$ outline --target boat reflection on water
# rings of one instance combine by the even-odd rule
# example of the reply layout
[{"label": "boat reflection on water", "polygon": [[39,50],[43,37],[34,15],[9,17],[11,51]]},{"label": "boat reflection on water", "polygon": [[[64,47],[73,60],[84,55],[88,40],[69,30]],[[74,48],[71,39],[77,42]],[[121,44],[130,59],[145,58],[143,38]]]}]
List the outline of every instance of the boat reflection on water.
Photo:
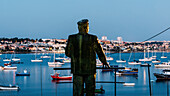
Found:
[{"label": "boat reflection on water", "polygon": [[72,80],[51,80],[53,84],[54,83],[72,83]]}]

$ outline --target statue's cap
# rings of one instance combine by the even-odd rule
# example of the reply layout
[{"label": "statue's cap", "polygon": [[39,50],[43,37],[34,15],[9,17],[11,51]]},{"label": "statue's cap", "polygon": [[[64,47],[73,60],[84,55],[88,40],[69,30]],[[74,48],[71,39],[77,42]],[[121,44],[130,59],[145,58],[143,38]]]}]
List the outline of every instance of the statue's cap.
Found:
[{"label": "statue's cap", "polygon": [[76,23],[79,25],[87,24],[89,20],[87,19],[83,19],[79,21]]}]

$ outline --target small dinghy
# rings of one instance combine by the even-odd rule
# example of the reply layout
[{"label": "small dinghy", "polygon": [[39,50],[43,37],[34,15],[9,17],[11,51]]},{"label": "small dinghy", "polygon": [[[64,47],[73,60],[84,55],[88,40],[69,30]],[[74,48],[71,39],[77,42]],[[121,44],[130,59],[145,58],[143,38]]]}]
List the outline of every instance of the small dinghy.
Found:
[{"label": "small dinghy", "polygon": [[30,72],[27,72],[26,68],[23,73],[17,72],[16,71],[16,76],[30,76]]},{"label": "small dinghy", "polygon": [[19,90],[19,87],[16,85],[11,85],[11,84],[8,86],[0,85],[0,90]]},{"label": "small dinghy", "polygon": [[134,83],[123,83],[124,86],[134,86],[136,84]]}]

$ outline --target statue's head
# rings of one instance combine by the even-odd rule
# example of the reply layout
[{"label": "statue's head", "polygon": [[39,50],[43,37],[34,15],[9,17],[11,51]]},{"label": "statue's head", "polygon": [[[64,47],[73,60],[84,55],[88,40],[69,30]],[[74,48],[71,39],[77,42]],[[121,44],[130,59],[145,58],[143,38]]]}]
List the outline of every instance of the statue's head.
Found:
[{"label": "statue's head", "polygon": [[89,24],[88,19],[83,19],[77,22],[79,31],[79,33],[85,34],[88,33],[89,29]]}]

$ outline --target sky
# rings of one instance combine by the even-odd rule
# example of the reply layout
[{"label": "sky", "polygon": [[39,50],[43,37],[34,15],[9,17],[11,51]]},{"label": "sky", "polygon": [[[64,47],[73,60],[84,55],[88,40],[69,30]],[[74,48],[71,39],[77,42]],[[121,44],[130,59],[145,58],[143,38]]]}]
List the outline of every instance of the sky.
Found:
[{"label": "sky", "polygon": [[[70,34],[76,34],[78,31],[77,26],[77,22],[82,19],[89,19],[90,26],[89,33],[92,34],[97,35],[100,40],[102,36],[106,36],[110,40],[115,40],[119,37],[122,37],[124,41],[139,41],[137,42],[143,41],[160,32],[164,30],[170,26],[170,0],[0,0],[0,38],[4,37],[8,38],[12,38],[16,37],[21,38],[26,38],[41,39],[39,38],[47,39],[51,39],[55,38],[60,39],[67,39]],[[169,40],[170,34],[170,29],[164,33],[152,39],[153,40],[158,40],[160,41],[165,40]]]}]

